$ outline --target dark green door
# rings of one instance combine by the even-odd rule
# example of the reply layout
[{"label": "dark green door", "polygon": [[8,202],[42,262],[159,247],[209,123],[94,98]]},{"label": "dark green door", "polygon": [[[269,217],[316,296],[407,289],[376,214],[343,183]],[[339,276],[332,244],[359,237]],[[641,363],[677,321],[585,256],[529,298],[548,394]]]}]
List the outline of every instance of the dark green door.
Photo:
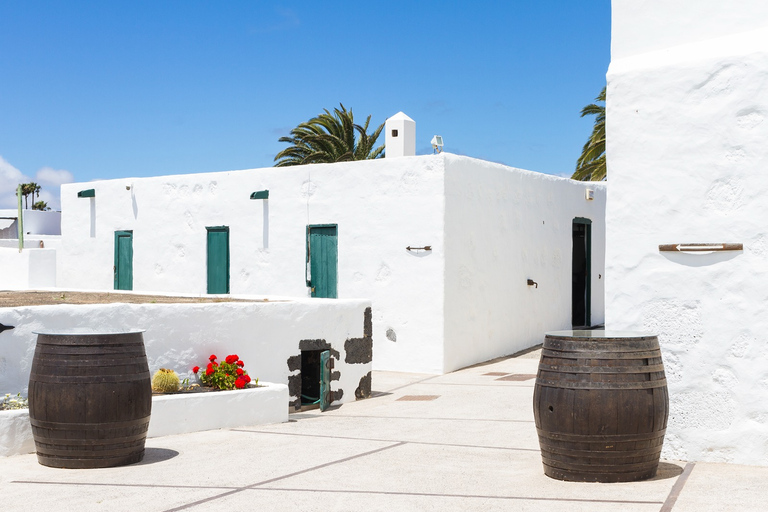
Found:
[{"label": "dark green door", "polygon": [[224,294],[229,293],[229,226],[218,226],[216,227],[207,227],[207,293],[212,294]]},{"label": "dark green door", "polygon": [[578,217],[573,220],[572,231],[573,250],[572,255],[572,326],[577,327],[586,327],[591,326],[591,220]]},{"label": "dark green door", "polygon": [[132,231],[115,231],[114,256],[114,265],[113,269],[114,277],[114,289],[119,290],[132,290],[133,277],[132,264],[133,255],[132,240]]},{"label": "dark green door", "polygon": [[336,225],[323,225],[321,226],[308,226],[308,250],[307,254],[310,272],[308,284],[311,288],[311,297],[337,298],[337,260],[338,250]]}]

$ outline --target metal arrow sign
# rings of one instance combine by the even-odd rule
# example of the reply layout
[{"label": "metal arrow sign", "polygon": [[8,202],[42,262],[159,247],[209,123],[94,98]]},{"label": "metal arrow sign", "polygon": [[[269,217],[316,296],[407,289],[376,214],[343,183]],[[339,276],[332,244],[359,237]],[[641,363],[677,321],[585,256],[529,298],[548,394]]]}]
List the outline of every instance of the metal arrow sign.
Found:
[{"label": "metal arrow sign", "polygon": [[743,250],[743,244],[739,243],[681,243],[677,244],[667,244],[659,245],[659,252],[702,252],[725,251],[739,251]]}]

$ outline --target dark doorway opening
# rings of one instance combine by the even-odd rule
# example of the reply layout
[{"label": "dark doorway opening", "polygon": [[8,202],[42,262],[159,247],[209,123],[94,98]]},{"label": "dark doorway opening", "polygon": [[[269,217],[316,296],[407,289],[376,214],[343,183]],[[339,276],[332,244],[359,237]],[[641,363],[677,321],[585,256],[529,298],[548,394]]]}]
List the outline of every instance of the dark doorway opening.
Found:
[{"label": "dark doorway opening", "polygon": [[591,326],[591,313],[590,309],[591,299],[590,283],[591,279],[591,220],[583,218],[575,218],[572,225],[572,310],[572,324],[574,328]]},{"label": "dark doorway opening", "polygon": [[321,357],[322,350],[301,350],[301,400],[302,406],[318,404],[320,399]]}]

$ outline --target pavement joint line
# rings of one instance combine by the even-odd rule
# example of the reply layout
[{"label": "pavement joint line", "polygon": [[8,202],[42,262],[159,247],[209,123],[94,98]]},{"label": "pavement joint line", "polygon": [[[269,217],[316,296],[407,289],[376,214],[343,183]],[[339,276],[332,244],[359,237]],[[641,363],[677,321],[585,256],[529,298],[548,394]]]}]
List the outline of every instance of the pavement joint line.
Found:
[{"label": "pavement joint line", "polygon": [[443,376],[444,375],[435,375],[416,381],[396,387],[391,389],[387,391],[379,392],[380,393],[391,393],[393,392],[404,388],[410,386],[417,384]]},{"label": "pavement joint line", "polygon": [[[230,431],[247,433],[270,434],[294,436],[318,438],[322,438],[351,440],[371,442],[398,442],[397,440],[385,439],[362,438],[345,436],[320,435],[314,434],[286,432],[277,432],[257,430],[237,429],[230,429]],[[399,443],[406,444],[453,447],[474,448],[517,451],[524,451],[541,452],[537,449],[490,446],[443,443],[419,441],[401,441]]]},{"label": "pavement joint line", "polygon": [[671,512],[683,488],[695,465],[695,462],[688,462],[684,468],[682,473],[678,476],[677,480],[671,489],[668,496],[662,506],[659,512]]},{"label": "pavement joint line", "polygon": [[383,451],[402,446],[408,443],[404,442],[399,442],[394,444],[354,455],[308,468],[288,474],[284,475],[245,486],[214,496],[195,501],[181,506],[166,510],[165,512],[175,512],[188,509],[195,506],[210,502],[248,490],[277,481],[282,480],[334,465],[370,455]]},{"label": "pavement joint line", "polygon": [[82,482],[40,481],[25,480],[16,480],[8,482],[14,484],[27,484],[77,486],[95,486],[118,487],[141,488],[158,488],[181,489],[214,489],[221,490],[226,489],[235,490],[241,488],[234,486],[215,486],[193,485],[178,485],[156,484],[139,484],[116,483]]},{"label": "pavement joint line", "polygon": [[471,418],[457,418],[435,417],[419,417],[397,416],[382,416],[364,415],[342,414],[334,414],[330,415],[315,415],[310,418],[308,417],[298,419],[311,419],[323,417],[326,418],[365,418],[389,420],[393,419],[416,420],[454,421],[490,422],[519,423],[535,423],[534,420],[495,419]]},{"label": "pavement joint line", "polygon": [[261,487],[257,488],[251,488],[247,490],[262,491],[305,492],[346,494],[371,494],[405,496],[442,497],[452,498],[491,499],[506,500],[529,501],[568,502],[593,503],[634,504],[653,505],[663,504],[659,501],[617,500],[578,498],[531,497],[518,496],[484,495],[462,494],[449,494],[418,492],[381,491],[369,490],[344,490],[296,488],[268,487]]}]

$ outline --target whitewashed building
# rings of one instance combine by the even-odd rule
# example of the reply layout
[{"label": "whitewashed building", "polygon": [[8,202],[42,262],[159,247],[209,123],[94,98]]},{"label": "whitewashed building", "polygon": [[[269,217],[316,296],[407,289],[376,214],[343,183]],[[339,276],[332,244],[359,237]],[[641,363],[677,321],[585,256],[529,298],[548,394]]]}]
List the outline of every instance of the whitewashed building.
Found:
[{"label": "whitewashed building", "polygon": [[613,0],[612,59],[608,74],[607,105],[607,155],[611,191],[607,207],[606,328],[648,330],[659,334],[670,390],[670,416],[663,456],[675,459],[715,461],[768,465],[768,249],[768,3],[761,0],[744,0],[734,3],[711,0],[644,1]]},{"label": "whitewashed building", "polygon": [[[544,331],[572,327],[575,305],[578,326],[603,323],[605,185],[578,182],[451,154],[411,156],[415,129],[407,117],[394,117],[400,126],[396,135],[388,122],[388,148],[401,143],[400,158],[186,175],[123,179],[62,185],[63,241],[58,257],[58,287],[73,289],[131,289],[144,292],[225,293],[271,296],[363,298],[372,299],[374,369],[440,373],[512,353],[542,342]],[[577,281],[576,301],[571,289]]]}]

